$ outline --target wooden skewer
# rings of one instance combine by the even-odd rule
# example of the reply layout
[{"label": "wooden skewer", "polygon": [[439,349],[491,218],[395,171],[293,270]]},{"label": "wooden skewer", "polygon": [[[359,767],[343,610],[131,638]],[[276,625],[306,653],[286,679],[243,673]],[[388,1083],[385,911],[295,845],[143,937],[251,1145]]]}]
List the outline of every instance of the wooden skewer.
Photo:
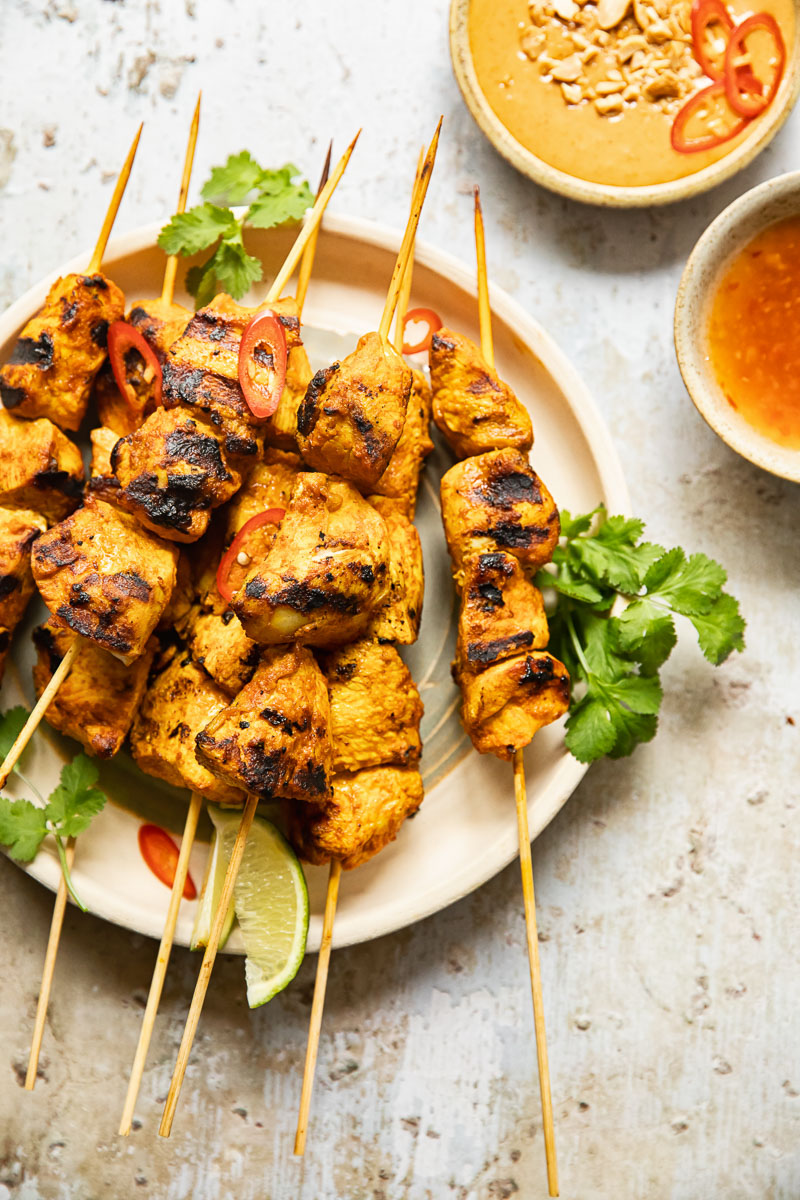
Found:
[{"label": "wooden skewer", "polygon": [[[412,249],[398,299],[396,314],[394,344],[398,353],[402,353],[402,349],[405,339],[404,325],[410,297],[413,275],[414,257],[412,244]],[[419,155],[412,199],[420,181],[423,168],[425,151],[423,146]]]},{"label": "wooden skewer", "polygon": [[[298,279],[296,293],[296,300],[299,319],[301,317],[314,262],[320,228],[318,224],[303,253],[298,274]],[[318,199],[329,177],[333,142],[331,139],[315,197]]]},{"label": "wooden skewer", "polygon": [[133,1064],[118,1134],[125,1136],[130,1134],[136,1104],[171,953],[180,905],[188,872],[189,861],[204,797],[193,791],[188,810],[165,922]]},{"label": "wooden skewer", "polygon": [[169,1138],[188,1061],[218,949],[225,921],[249,832],[254,818],[259,799],[257,795],[252,794],[248,796],[224,880],[218,905],[203,958],[172,1077],[159,1130],[160,1136]]},{"label": "wooden skewer", "polygon": [[[526,789],[523,750],[519,749],[514,752],[513,764],[515,797],[517,815],[519,850],[533,1009],[549,1196],[558,1196],[558,1174],[540,966]],[[486,261],[484,228],[479,188],[475,186],[475,233],[477,268],[479,318],[482,355],[490,367],[494,367],[494,356]]]},{"label": "wooden skewer", "polygon": [[[36,1082],[39,1058],[44,1032],[54,971],[67,900],[67,887],[63,872],[56,895],[50,929],[41,982],[25,1084],[26,1090],[33,1090]],[[64,853],[70,870],[74,859],[75,838],[68,838]]]},{"label": "wooden skewer", "polygon": [[360,129],[335,167],[332,175],[322,189],[281,269],[275,278],[264,303],[269,304],[278,299],[297,265],[307,245],[315,234],[321,222],[327,205],[347,166],[360,134]]},{"label": "wooden skewer", "polygon": [[294,1156],[303,1156],[305,1149],[310,1107],[318,1050],[330,960],[332,936],[341,874],[341,862],[332,858],[330,865],[323,922],[322,936],[318,959],[311,1013],[299,1113],[294,1149]]},{"label": "wooden skewer", "polygon": [[4,787],[11,772],[45,714],[51,701],[69,672],[80,648],[81,638],[77,636],[59,664],[5,758],[0,767],[0,789]]},{"label": "wooden skewer", "polygon": [[435,160],[443,118],[441,117],[427,151],[420,176],[413,189],[411,210],[388,290],[384,309],[378,331],[383,341],[387,340],[391,323],[401,290],[407,266],[411,255],[419,221]]},{"label": "wooden skewer", "polygon": [[87,274],[92,275],[99,270],[116,216],[128,182],[143,126],[140,124],[118,179],[93,253],[87,268]]},{"label": "wooden skewer", "polygon": [[[186,153],[177,209],[178,214],[185,212],[187,198],[192,171],[199,126],[200,109],[202,94],[201,90],[198,97],[192,120]],[[171,303],[173,299],[178,261],[178,255],[172,255],[167,258],[164,276],[161,299],[166,304]]]}]

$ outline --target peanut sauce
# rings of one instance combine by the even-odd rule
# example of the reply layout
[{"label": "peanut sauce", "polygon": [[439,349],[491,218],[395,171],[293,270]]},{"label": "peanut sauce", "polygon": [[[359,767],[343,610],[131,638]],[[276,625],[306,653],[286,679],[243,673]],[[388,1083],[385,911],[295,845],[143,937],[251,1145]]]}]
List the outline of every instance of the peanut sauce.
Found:
[{"label": "peanut sauce", "polygon": [[786,219],[767,228],[740,251],[723,273],[713,298],[707,333],[709,359],[719,384],[730,404],[747,422],[765,436],[784,447],[800,449],[800,216]]}]

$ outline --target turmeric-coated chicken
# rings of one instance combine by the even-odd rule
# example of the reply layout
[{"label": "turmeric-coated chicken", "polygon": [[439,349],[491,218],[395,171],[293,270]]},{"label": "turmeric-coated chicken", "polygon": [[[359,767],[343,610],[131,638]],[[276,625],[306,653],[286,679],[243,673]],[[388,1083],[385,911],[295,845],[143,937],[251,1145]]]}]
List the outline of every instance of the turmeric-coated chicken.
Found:
[{"label": "turmeric-coated chicken", "polygon": [[196,541],[207,529],[212,509],[226,502],[240,488],[241,476],[227,460],[221,436],[209,425],[182,409],[166,410],[160,407],[135,431],[118,441],[111,455],[111,465],[120,485],[118,503],[137,518],[146,528],[168,539],[183,542]]},{"label": "turmeric-coated chicken", "polygon": [[330,708],[325,680],[310,651],[301,646],[266,648],[252,678],[230,705],[215,715],[196,736],[198,760],[221,779],[265,798],[282,797],[317,803],[327,796],[330,787],[331,763]]},{"label": "turmeric-coated chicken", "polygon": [[[153,637],[139,657],[127,667],[110,653],[87,641],[82,642],[70,670],[47,709],[44,717],[52,727],[80,742],[88,754],[108,759],[118,752],[124,742],[144,694],[157,643]],[[52,617],[32,632],[37,655],[33,676],[37,696],[41,695],[76,636]]]},{"label": "turmeric-coated chicken", "polygon": [[368,333],[359,340],[356,350],[343,360],[317,372],[309,384],[297,413],[298,441],[303,459],[316,470],[343,476],[363,490],[372,491],[388,466],[403,431],[412,385],[412,373],[400,355],[376,333]]},{"label": "turmeric-coated chicken", "polygon": [[[251,519],[271,510],[286,511],[300,467],[298,455],[267,446],[264,451],[263,458],[250,472],[245,483],[225,509],[226,523],[225,544],[229,545],[245,524]],[[279,521],[275,523],[257,524],[243,535],[236,558],[231,563],[227,578],[229,588],[233,594],[240,589],[253,563],[259,563],[265,559],[277,536]]]},{"label": "turmeric-coated chicken", "polygon": [[35,589],[31,568],[31,548],[34,541],[46,528],[46,521],[41,515],[33,511],[0,509],[0,680],[3,673],[6,657],[13,633],[23,616],[28,603]]},{"label": "turmeric-coated chicken", "polygon": [[319,656],[327,680],[330,699],[331,734],[333,742],[333,767],[336,772],[351,771],[382,764],[413,765],[419,760],[422,750],[419,727],[424,710],[416,686],[407,667],[394,647],[365,639]]},{"label": "turmeric-coated chicken", "polygon": [[84,485],[84,468],[80,450],[50,420],[43,418],[32,421],[23,421],[0,408],[0,507],[33,510],[42,514],[50,523],[60,521],[78,505]]},{"label": "turmeric-coated chicken", "polygon": [[553,722],[566,713],[569,705],[570,687],[569,675],[564,665],[546,651],[534,651],[500,661],[477,673],[455,669],[454,674],[462,692],[462,721],[476,749],[481,753],[492,753],[503,759],[511,760],[515,750],[525,747],[540,728]]},{"label": "turmeric-coated chicken", "polygon": [[127,662],[143,652],[170,598],[176,578],[177,550],[140,527],[131,516],[90,495],[82,508],[43,535],[34,544],[32,559],[33,576],[43,599],[51,613],[72,629]]},{"label": "turmeric-coated chicken", "polygon": [[389,497],[399,503],[410,521],[414,517],[419,479],[426,457],[434,449],[429,430],[431,415],[431,389],[422,371],[414,370],[412,374],[413,383],[402,434],[385,470],[372,489],[373,493]]},{"label": "turmeric-coated chicken", "polygon": [[433,395],[433,420],[458,458],[465,458],[508,446],[527,453],[533,443],[533,431],[530,417],[526,409],[483,357],[478,347],[463,335],[448,329],[441,329],[433,335],[430,353],[431,384]]},{"label": "turmeric-coated chicken", "polygon": [[98,272],[91,276],[74,274],[58,279],[49,290],[43,309],[24,326],[8,361],[0,370],[0,397],[6,409],[24,418],[46,417],[62,429],[77,431],[85,415],[92,383],[106,356],[106,340],[109,323],[121,319],[124,309],[124,297],[118,286]]},{"label": "turmeric-coated chicken", "polygon": [[318,473],[300,473],[277,536],[265,560],[254,564],[232,602],[248,636],[264,645],[297,641],[306,645],[331,646],[354,640],[365,631],[371,616],[387,595],[389,550],[386,524],[375,509],[347,481]]},{"label": "turmeric-coated chicken", "polygon": [[251,678],[259,662],[260,650],[259,645],[247,637],[239,620],[231,610],[220,614],[212,612],[198,614],[192,623],[188,636],[188,643],[193,657],[208,673],[229,698],[234,698]]},{"label": "turmeric-coated chicken", "polygon": [[242,792],[219,779],[198,762],[195,752],[195,737],[213,716],[226,706],[228,699],[201,667],[194,663],[187,653],[179,649],[163,671],[156,676],[147,690],[132,727],[130,740],[133,757],[144,772],[180,788],[188,788],[215,802],[225,805],[243,805],[245,797]]},{"label": "turmeric-coated chicken", "polygon": [[560,526],[558,511],[550,493],[531,467],[526,457],[516,450],[506,448],[467,459],[454,465],[441,479],[441,507],[446,539],[452,560],[456,587],[462,588],[464,559],[471,555],[502,549],[514,555],[528,572],[533,572],[550,560],[558,541]]},{"label": "turmeric-coated chicken", "polygon": [[[297,450],[297,411],[313,375],[307,352],[299,337],[287,338],[287,359],[285,383],[276,411],[266,422],[263,428],[265,443],[291,452]],[[271,310],[283,319],[285,329],[287,319],[295,318],[299,322],[296,301],[289,296],[271,304]]]},{"label": "turmeric-coated chicken", "polygon": [[348,774],[334,775],[331,799],[322,805],[310,806],[284,805],[289,837],[298,854],[308,862],[319,865],[338,858],[345,870],[353,869],[366,861],[395,839],[404,821],[418,810],[424,797],[423,779],[415,767],[379,766]]},{"label": "turmeric-coated chicken", "polygon": [[377,640],[394,642],[408,646],[417,640],[422,613],[424,590],[424,575],[421,542],[416,528],[393,499],[381,496],[369,496],[370,502],[383,519],[387,527],[389,550],[389,589],[385,600],[374,612],[367,629],[369,636]]},{"label": "turmeric-coated chicken", "polygon": [[464,561],[464,576],[458,625],[456,661],[461,671],[479,671],[494,663],[524,651],[544,648],[550,639],[541,591],[525,576],[517,559],[505,552],[496,551],[471,556]]},{"label": "turmeric-coated chicken", "polygon": [[104,425],[90,430],[91,459],[90,468],[90,477],[87,484],[87,491],[95,497],[113,504],[118,503],[119,482],[113,472],[111,464],[111,454],[120,436],[113,430]]}]

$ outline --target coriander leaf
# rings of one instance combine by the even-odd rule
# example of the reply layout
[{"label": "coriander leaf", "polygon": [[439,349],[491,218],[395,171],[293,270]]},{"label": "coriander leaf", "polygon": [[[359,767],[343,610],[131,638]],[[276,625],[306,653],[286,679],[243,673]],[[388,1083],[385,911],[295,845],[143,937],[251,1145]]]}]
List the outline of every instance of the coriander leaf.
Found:
[{"label": "coriander leaf", "polygon": [[[628,595],[635,595],[639,590],[650,566],[664,553],[663,547],[647,542],[636,544],[629,539],[637,527],[641,528],[642,523],[612,516],[593,537],[580,537],[569,543],[570,554],[596,582],[609,584],[622,593]],[[615,523],[624,522],[624,527]]]},{"label": "coriander leaf", "polygon": [[209,178],[201,190],[201,194],[204,200],[216,200],[229,205],[237,205],[242,203],[258,185],[264,173],[262,169],[248,151],[244,150],[237,154],[231,154],[224,166],[213,168]]},{"label": "coriander leaf", "polygon": [[604,683],[597,690],[609,701],[613,713],[614,707],[621,706],[633,713],[645,715],[657,714],[663,697],[662,689],[657,676],[643,676],[635,674],[629,674],[611,683]]},{"label": "coriander leaf", "polygon": [[102,810],[106,802],[105,794],[95,787],[99,774],[97,768],[86,755],[80,754],[63,767],[59,784],[50,795],[45,814],[54,832],[63,837],[74,837],[87,828],[93,816]]},{"label": "coriander leaf", "polygon": [[601,512],[603,521],[607,512],[602,504],[589,513],[573,517],[568,510],[559,509],[561,536],[569,539],[575,537],[579,534],[588,532],[596,515]]},{"label": "coriander leaf", "polygon": [[223,288],[235,299],[240,299],[254,283],[261,279],[263,272],[262,266],[259,260],[247,254],[241,240],[241,233],[237,239],[229,241],[223,239],[212,260],[215,274]]},{"label": "coriander leaf", "polygon": [[657,716],[652,714],[645,715],[629,712],[625,713],[624,720],[620,719],[620,710],[617,710],[613,718],[614,726],[617,736],[614,746],[607,753],[610,758],[620,758],[630,755],[637,745],[651,740],[657,731],[658,723]]},{"label": "coriander leaf", "polygon": [[540,569],[535,578],[535,583],[541,589],[550,587],[562,594],[592,606],[600,611],[604,611],[610,607],[614,599],[614,592],[607,589],[603,590],[594,583],[576,578],[569,564],[564,562],[556,574]]},{"label": "coriander leaf", "polygon": [[28,711],[23,706],[15,706],[0,715],[0,761],[5,759],[25,724],[29,715]]},{"label": "coriander leaf", "polygon": [[744,649],[744,636],[745,622],[740,614],[738,601],[732,596],[723,592],[706,614],[695,614],[689,617],[697,631],[700,647],[705,657],[715,665],[719,665],[735,650],[740,651]]},{"label": "coriander leaf", "polygon": [[195,297],[197,308],[203,308],[212,300],[217,291],[214,264],[214,254],[205,263],[191,267],[186,274],[185,281],[186,287],[190,294]]},{"label": "coriander leaf", "polygon": [[674,619],[646,597],[633,601],[614,621],[618,648],[622,653],[640,663],[644,674],[653,674],[667,659],[677,641]]},{"label": "coriander leaf", "polygon": [[27,862],[34,858],[47,831],[45,812],[25,799],[13,800],[0,796],[0,844],[7,846],[12,857],[20,861]]},{"label": "coriander leaf", "polygon": [[618,653],[618,649],[615,624],[609,619],[587,612],[580,615],[575,622],[576,627],[582,637],[584,657],[591,673],[599,679],[611,682],[626,675],[631,670],[631,664]]},{"label": "coriander leaf", "polygon": [[158,244],[168,255],[179,254],[186,256],[196,253],[214,244],[220,236],[235,234],[238,228],[237,220],[229,209],[218,207],[209,203],[205,203],[194,207],[185,213],[174,215],[158,236]]},{"label": "coriander leaf", "polygon": [[649,570],[644,580],[648,595],[658,598],[674,610],[688,616],[707,613],[714,601],[718,599],[727,576],[723,568],[704,554],[694,554],[687,560],[682,549],[676,548],[664,554]]},{"label": "coriander leaf", "polygon": [[306,181],[299,184],[286,184],[281,191],[266,192],[250,205],[246,218],[247,223],[257,228],[269,228],[292,221],[299,221],[307,210],[313,203],[313,196]]},{"label": "coriander leaf", "polygon": [[567,720],[565,739],[568,750],[581,762],[589,763],[609,753],[615,746],[618,735],[606,706],[601,702],[586,696],[572,708]]}]

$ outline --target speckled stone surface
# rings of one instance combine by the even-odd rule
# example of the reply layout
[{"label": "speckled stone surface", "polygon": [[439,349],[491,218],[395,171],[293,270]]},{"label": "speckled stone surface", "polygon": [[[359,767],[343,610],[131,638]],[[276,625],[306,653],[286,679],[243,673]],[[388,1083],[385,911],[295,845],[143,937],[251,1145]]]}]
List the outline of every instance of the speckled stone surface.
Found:
[{"label": "speckled stone surface", "polygon": [[[738,193],[800,161],[800,114],[748,171],[712,194],[672,209],[638,213],[594,211],[540,191],[497,158],[463,107],[449,68],[446,0],[413,0],[403,5],[315,0],[294,6],[179,0],[5,0],[0,8],[0,207],[3,238],[0,301],[7,304],[58,262],[92,243],[125,147],[139,119],[147,124],[119,230],[171,212],[188,121],[200,85],[205,99],[195,176],[244,145],[270,162],[293,158],[314,176],[329,137],[340,145],[363,123],[362,145],[336,200],[338,209],[401,226],[419,143],[443,111],[446,124],[421,236],[472,261],[471,188],[482,184],[492,275],[548,327],[590,382],[619,448],[635,505],[655,539],[705,550],[724,561],[749,621],[748,652],[714,673],[687,638],[669,665],[660,736],[629,761],[597,765],[534,849],[545,995],[563,1196],[575,1200],[793,1200],[800,1196],[798,761],[800,754],[798,550],[800,491],[738,460],[703,424],[684,392],[672,350],[671,312],[680,269],[702,228]],[[290,1157],[316,960],[306,961],[294,986],[263,1010],[247,1011],[240,960],[221,959],[215,972],[171,1141],[159,1142],[156,1129],[198,962],[180,950],[170,971],[132,1139],[115,1135],[154,954],[155,944],[70,910],[66,919],[38,1085],[31,1096],[21,1086],[53,897],[0,859],[3,977],[0,993],[0,1198],[211,1200],[493,1200],[546,1195],[518,868],[514,865],[468,899],[407,931],[333,956],[306,1162]]]}]

